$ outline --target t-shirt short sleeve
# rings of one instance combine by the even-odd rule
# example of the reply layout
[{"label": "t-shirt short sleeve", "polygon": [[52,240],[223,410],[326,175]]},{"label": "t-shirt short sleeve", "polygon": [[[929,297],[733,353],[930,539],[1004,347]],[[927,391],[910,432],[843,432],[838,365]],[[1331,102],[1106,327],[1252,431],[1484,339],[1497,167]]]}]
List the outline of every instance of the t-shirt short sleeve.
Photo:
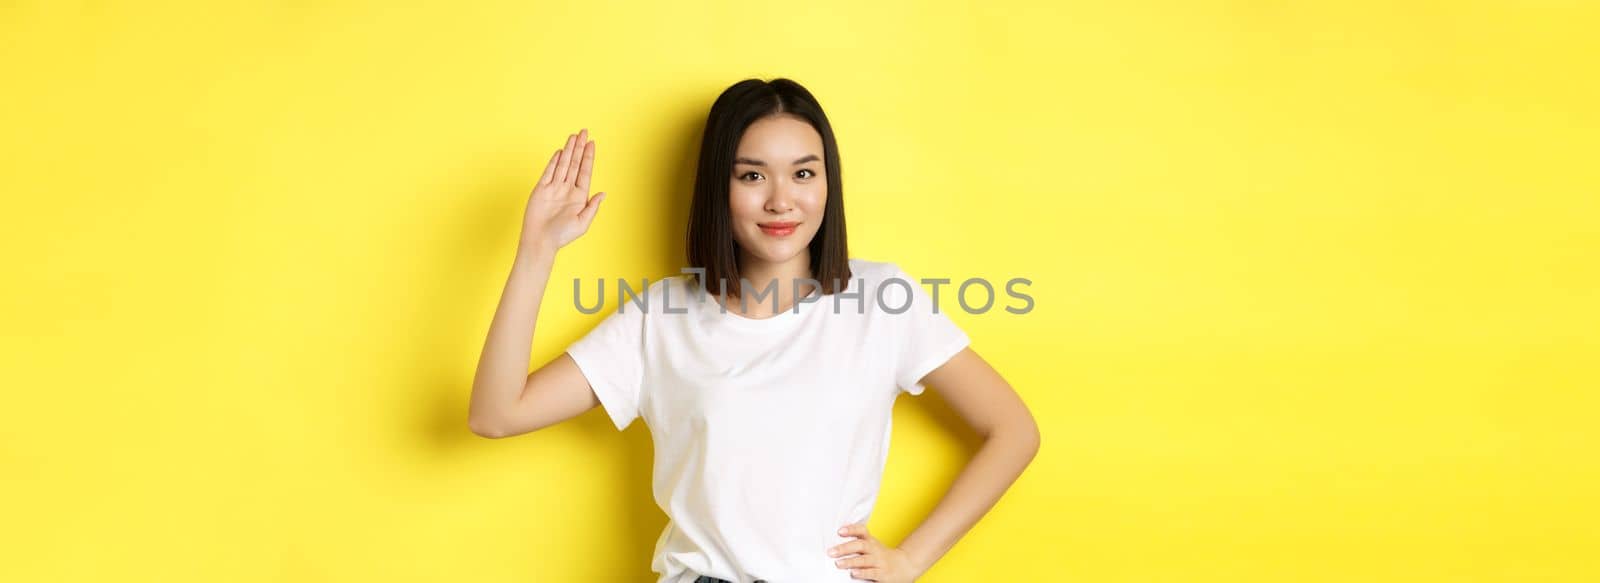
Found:
[{"label": "t-shirt short sleeve", "polygon": [[644,312],[636,305],[620,302],[618,311],[614,311],[602,320],[593,330],[570,345],[566,351],[581,370],[613,424],[620,432],[640,415],[643,384],[643,338]]},{"label": "t-shirt short sleeve", "polygon": [[[946,362],[970,344],[970,338],[942,309],[935,313],[935,303],[917,278],[911,276],[895,264],[888,279],[879,284],[888,288],[881,291],[885,310],[897,310],[906,305],[905,292],[910,291],[909,307],[901,312],[887,315],[895,323],[889,327],[898,335],[895,359],[895,381],[898,387],[913,396],[922,394],[925,387],[919,382],[923,377]],[[954,288],[942,287],[938,291],[943,292]],[[896,282],[891,279],[899,279],[906,284]]]}]

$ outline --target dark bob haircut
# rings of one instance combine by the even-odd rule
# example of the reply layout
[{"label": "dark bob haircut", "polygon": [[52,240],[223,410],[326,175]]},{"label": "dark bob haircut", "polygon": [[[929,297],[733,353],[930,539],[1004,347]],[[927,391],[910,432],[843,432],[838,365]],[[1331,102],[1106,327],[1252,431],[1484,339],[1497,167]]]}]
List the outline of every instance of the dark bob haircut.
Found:
[{"label": "dark bob haircut", "polygon": [[851,274],[849,267],[839,154],[834,134],[821,106],[808,90],[791,79],[777,78],[770,81],[747,79],[736,83],[724,90],[711,107],[702,140],[686,236],[686,254],[689,267],[704,269],[704,279],[697,281],[701,288],[711,295],[720,294],[725,283],[727,295],[734,297],[740,296],[741,275],[731,223],[730,186],[737,146],[745,131],[753,122],[770,115],[787,114],[806,120],[821,136],[827,186],[827,196],[822,223],[808,246],[812,276],[825,294],[833,294],[847,288]]}]

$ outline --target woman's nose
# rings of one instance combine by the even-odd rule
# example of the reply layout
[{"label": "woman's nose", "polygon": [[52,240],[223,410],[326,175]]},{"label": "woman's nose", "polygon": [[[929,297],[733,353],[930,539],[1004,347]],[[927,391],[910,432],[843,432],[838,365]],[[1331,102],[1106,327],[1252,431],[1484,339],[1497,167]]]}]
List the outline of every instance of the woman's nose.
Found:
[{"label": "woman's nose", "polygon": [[769,212],[778,213],[786,212],[792,209],[794,197],[787,193],[786,189],[782,186],[773,189],[773,193],[768,198],[766,208]]}]

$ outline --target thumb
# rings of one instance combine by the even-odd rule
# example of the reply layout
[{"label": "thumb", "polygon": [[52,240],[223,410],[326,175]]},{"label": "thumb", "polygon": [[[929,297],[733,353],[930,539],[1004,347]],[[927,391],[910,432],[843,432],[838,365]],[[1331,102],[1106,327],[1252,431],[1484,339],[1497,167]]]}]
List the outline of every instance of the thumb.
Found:
[{"label": "thumb", "polygon": [[586,228],[593,220],[597,212],[601,202],[605,197],[606,192],[600,192],[591,198],[580,212],[579,216]]}]

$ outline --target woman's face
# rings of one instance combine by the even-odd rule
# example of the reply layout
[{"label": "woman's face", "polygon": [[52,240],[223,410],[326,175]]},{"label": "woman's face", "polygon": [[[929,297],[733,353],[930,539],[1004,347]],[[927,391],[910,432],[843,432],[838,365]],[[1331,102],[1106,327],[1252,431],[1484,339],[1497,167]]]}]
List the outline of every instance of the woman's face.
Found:
[{"label": "woman's face", "polygon": [[810,124],[797,117],[781,115],[760,118],[746,129],[737,147],[730,186],[730,207],[734,237],[745,256],[771,263],[785,262],[806,250],[822,223],[827,195],[827,184],[821,136]]}]

